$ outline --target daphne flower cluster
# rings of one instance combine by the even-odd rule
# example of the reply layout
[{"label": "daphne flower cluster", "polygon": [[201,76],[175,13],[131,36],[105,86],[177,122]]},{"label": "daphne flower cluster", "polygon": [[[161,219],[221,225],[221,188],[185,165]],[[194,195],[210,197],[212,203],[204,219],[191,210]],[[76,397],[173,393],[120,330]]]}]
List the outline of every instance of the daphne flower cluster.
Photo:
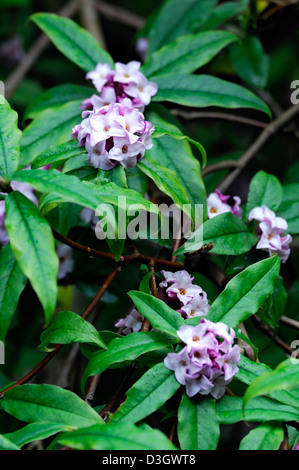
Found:
[{"label": "daphne flower cluster", "polygon": [[290,234],[283,235],[283,233],[288,227],[287,221],[281,217],[277,217],[275,213],[266,206],[262,206],[252,209],[249,215],[249,221],[255,220],[259,221],[258,233],[259,241],[256,248],[268,251],[270,257],[275,253],[278,255],[282,262],[285,262],[288,258],[290,251],[289,245],[293,239]]},{"label": "daphne flower cluster", "polygon": [[214,398],[219,399],[224,395],[226,386],[230,383],[234,376],[239,370],[237,365],[240,359],[240,350],[237,344],[233,346],[235,334],[233,329],[229,329],[224,323],[214,323],[203,318],[196,327],[184,325],[179,329],[177,333],[180,339],[185,343],[185,347],[178,353],[169,353],[164,360],[165,366],[174,372],[176,378],[179,383],[186,386],[186,393],[190,398],[198,394],[203,395],[211,394]]},{"label": "daphne flower cluster", "polygon": [[146,149],[150,149],[152,145],[151,135],[155,129],[150,122],[144,120],[143,114],[133,107],[130,99],[126,98],[121,103],[111,104],[98,109],[94,107],[92,111],[85,111],[82,113],[83,121],[78,125],[73,128],[72,138],[77,138],[80,144],[85,147],[88,153],[87,160],[92,166],[105,170],[110,170],[119,162],[123,167],[128,168],[135,166],[138,161],[143,157]]},{"label": "daphne flower cluster", "polygon": [[148,81],[144,75],[140,71],[141,62],[136,61],[132,61],[127,64],[123,64],[118,62],[115,63],[115,70],[112,70],[108,64],[103,64],[99,63],[94,71],[89,72],[86,76],[87,79],[91,79],[95,87],[100,95],[93,95],[82,103],[81,109],[91,109],[94,107],[99,108],[108,104],[120,103],[125,98],[129,97],[132,101],[133,106],[143,112],[145,106],[149,104],[153,95],[157,94],[158,86],[153,82]]},{"label": "daphne flower cluster", "polygon": [[169,305],[180,313],[185,319],[199,316],[203,316],[207,314],[210,307],[208,303],[207,295],[200,286],[194,285],[192,282],[194,278],[185,270],[181,270],[174,273],[166,271],[161,271],[165,279],[159,284],[160,290],[159,295],[161,299],[166,301]]},{"label": "daphne flower cluster", "polygon": [[215,192],[211,193],[207,199],[208,213],[208,218],[210,219],[218,215],[226,212],[230,212],[237,216],[237,217],[241,218],[242,214],[242,208],[240,207],[241,199],[237,196],[233,197],[234,203],[233,207],[227,202],[230,197],[229,195],[223,195],[220,191],[216,189]]},{"label": "daphne flower cluster", "polygon": [[140,313],[136,308],[133,308],[129,314],[124,318],[122,318],[114,325],[118,328],[123,328],[122,330],[122,334],[126,335],[133,332],[137,332],[141,330],[142,324],[145,318]]}]

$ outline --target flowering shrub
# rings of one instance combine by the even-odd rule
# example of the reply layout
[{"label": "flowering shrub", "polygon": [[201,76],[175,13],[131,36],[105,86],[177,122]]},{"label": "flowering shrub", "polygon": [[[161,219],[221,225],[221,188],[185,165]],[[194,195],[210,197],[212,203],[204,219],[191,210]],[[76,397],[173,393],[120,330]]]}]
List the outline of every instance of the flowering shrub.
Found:
[{"label": "flowering shrub", "polygon": [[[24,60],[0,90],[0,449],[177,451],[191,451],[195,460],[197,450],[236,449],[264,450],[299,449],[298,291],[299,180],[298,175],[298,104],[285,104],[287,84],[280,98],[269,93],[281,88],[287,73],[293,77],[286,64],[295,64],[297,33],[284,22],[284,32],[293,47],[277,51],[269,38],[278,37],[274,18],[283,11],[295,25],[299,14],[297,2],[265,2],[201,0],[166,0],[155,13],[150,2],[139,2],[140,12],[148,7],[151,13],[144,26],[142,18],[119,13],[115,6],[101,2],[69,2],[60,15],[42,12],[31,15],[31,27],[38,27],[56,46],[13,94],[18,76],[30,68],[33,56],[43,48],[43,40],[27,54],[13,50],[23,42],[10,40],[12,62]],[[114,21],[128,21],[128,33],[109,24]],[[67,17],[80,13],[87,30]],[[10,66],[7,48],[0,45],[0,58]],[[279,77],[267,87],[269,71],[279,70]],[[1,13],[0,24],[19,24]],[[99,7],[104,34],[95,18]],[[97,41],[107,34],[107,47]],[[133,39],[131,28],[141,28]]]}]

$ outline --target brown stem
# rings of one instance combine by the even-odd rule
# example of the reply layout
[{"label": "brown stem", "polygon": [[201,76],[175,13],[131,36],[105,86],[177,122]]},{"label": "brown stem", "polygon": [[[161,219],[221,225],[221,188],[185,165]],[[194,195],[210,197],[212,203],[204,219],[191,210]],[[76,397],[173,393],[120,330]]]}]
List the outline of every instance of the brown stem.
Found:
[{"label": "brown stem", "polygon": [[117,406],[124,392],[126,391],[128,383],[130,380],[135,369],[135,363],[133,363],[130,367],[125,373],[119,386],[117,390],[113,396],[106,405],[100,412],[99,414],[101,417],[105,417],[105,415],[109,412],[111,412],[117,409]]},{"label": "brown stem", "polygon": [[[31,380],[40,370],[44,368],[59,351],[63,346],[63,344],[57,344],[52,351],[45,356],[43,360],[22,378],[4,390],[2,390],[0,394],[0,398],[3,398],[4,394],[9,390],[19,385],[25,384]],[[84,320],[87,318],[106,291],[111,283],[119,272],[120,272],[121,268],[120,266],[117,266],[108,276],[99,290],[94,297],[91,302],[84,311],[81,316]]]},{"label": "brown stem", "polygon": [[211,173],[215,172],[232,168],[237,168],[239,167],[239,163],[238,160],[224,160],[226,161],[221,161],[214,164],[212,164],[202,170],[202,176],[204,177]]},{"label": "brown stem", "polygon": [[[182,230],[181,225],[178,230],[178,232],[173,242],[172,249],[172,253],[179,249],[181,242],[181,234]],[[176,262],[177,256],[172,254],[171,262]]]},{"label": "brown stem", "polygon": [[281,339],[277,336],[275,334],[271,328],[266,324],[255,314],[251,317],[258,329],[259,329],[267,336],[271,339],[273,339],[276,344],[288,355],[292,355],[293,351],[293,349]]},{"label": "brown stem", "polygon": [[186,120],[201,119],[212,119],[227,120],[236,122],[242,124],[250,125],[256,127],[264,128],[267,127],[267,123],[260,121],[236,115],[218,112],[206,112],[196,111],[192,112],[176,109],[171,109],[171,113],[176,116],[181,117]]},{"label": "brown stem", "polygon": [[112,20],[128,25],[137,30],[141,29],[144,25],[145,19],[135,14],[115,5],[110,4],[102,1],[94,1],[93,4],[96,9],[104,16]]},{"label": "brown stem", "polygon": [[272,136],[282,127],[299,113],[299,104],[290,107],[282,114],[265,128],[259,136],[238,160],[239,164],[238,168],[237,168],[225,177],[222,182],[218,185],[218,189],[222,192],[225,193],[230,186],[237,178],[242,171],[257,153],[264,146],[271,136]]},{"label": "brown stem", "polygon": [[299,330],[299,321],[297,321],[293,319],[283,315],[280,319],[280,323],[281,323],[289,327],[293,328],[297,330]]},{"label": "brown stem", "polygon": [[90,405],[94,404],[93,403],[95,394],[100,380],[101,374],[99,374],[92,377],[90,381],[89,387],[86,394],[85,401]]}]

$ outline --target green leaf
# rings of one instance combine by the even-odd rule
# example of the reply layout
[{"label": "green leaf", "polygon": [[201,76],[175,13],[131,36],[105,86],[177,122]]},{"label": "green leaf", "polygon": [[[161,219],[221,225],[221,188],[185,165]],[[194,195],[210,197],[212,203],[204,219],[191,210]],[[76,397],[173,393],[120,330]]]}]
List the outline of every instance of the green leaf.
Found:
[{"label": "green leaf", "polygon": [[113,169],[109,170],[103,170],[99,169],[98,174],[96,179],[96,183],[100,183],[102,185],[106,184],[111,182],[116,184],[123,188],[128,189],[125,168],[120,165],[116,165]]},{"label": "green leaf", "polygon": [[239,450],[278,450],[281,443],[284,437],[284,431],[282,426],[280,423],[274,422],[273,423],[269,422],[270,423],[263,424],[252,430],[243,438],[239,446]]},{"label": "green leaf", "polygon": [[279,390],[291,390],[299,385],[299,360],[292,358],[283,362],[273,371],[263,374],[254,381],[248,388],[245,394],[243,399],[243,403],[244,407],[247,406],[248,402],[254,398],[261,395],[265,395],[272,391]]},{"label": "green leaf", "polygon": [[21,450],[21,449],[7,438],[5,436],[1,435],[0,436],[0,450]]},{"label": "green leaf", "polygon": [[180,386],[180,385],[175,378],[173,372],[166,368],[164,363],[159,363],[147,371],[126,393],[127,397],[126,401],[121,406],[114,415],[112,419],[112,423],[121,423],[132,424],[137,423],[157,410],[169,399],[173,396]]},{"label": "green leaf", "polygon": [[[188,143],[184,141],[177,141],[166,135],[158,139],[153,139],[153,148],[146,153],[149,157],[164,167],[174,171],[187,192],[190,201],[194,210],[196,204],[203,204],[203,217],[206,217],[207,204],[206,202],[207,198],[204,184],[202,179],[200,163],[193,155],[190,147]],[[179,133],[180,131],[177,125],[173,124],[173,117],[167,110],[160,105],[151,105],[151,109],[147,113],[147,117],[153,124],[174,133]]]},{"label": "green leaf", "polygon": [[148,77],[155,80],[155,75],[160,75],[170,73],[191,73],[207,63],[211,60],[225,47],[237,39],[233,34],[223,31],[209,31],[207,32],[180,37],[172,43],[163,47],[159,50],[150,56],[149,60],[144,64],[141,70]]},{"label": "green leaf", "polygon": [[125,361],[130,361],[134,360],[143,354],[148,352],[166,348],[168,346],[173,342],[170,339],[158,332],[152,331],[150,332],[143,332],[133,333],[124,337],[113,339],[108,345],[108,349],[105,351],[98,351],[93,353],[85,370],[82,380],[82,384],[84,387],[86,381],[89,376],[101,373],[112,365],[119,364]]},{"label": "green leaf", "polygon": [[14,388],[5,393],[4,397],[1,401],[1,408],[14,417],[20,420],[28,423],[55,422],[60,424],[80,428],[103,422],[100,416],[85,402],[74,393],[54,385],[45,385],[28,384],[20,386]]},{"label": "green leaf", "polygon": [[273,293],[271,295],[264,304],[259,311],[259,317],[268,324],[274,329],[279,326],[279,320],[283,314],[286,306],[287,298],[287,293],[284,287],[283,282],[283,278],[280,276],[275,280]]},{"label": "green leaf", "polygon": [[92,344],[102,348],[107,349],[107,346],[105,345],[96,329],[88,322],[75,313],[68,311],[60,312],[55,316],[53,321],[50,325],[41,335],[41,343],[39,347],[41,350],[50,344],[69,344],[75,342]]},{"label": "green leaf", "polygon": [[[251,384],[260,376],[267,373],[272,372],[272,369],[265,364],[261,363],[255,363],[245,356],[241,355],[239,363],[238,362],[239,371],[236,375],[235,378],[246,384]],[[298,406],[299,394],[299,390],[293,389],[292,391],[284,390],[277,390],[269,392],[269,396],[274,399],[284,404],[296,407]]]},{"label": "green leaf", "polygon": [[263,88],[267,84],[269,73],[269,57],[264,51],[262,43],[257,37],[251,36],[245,38],[238,43],[234,44],[230,47],[230,58],[233,66],[237,73],[243,80],[251,85]]},{"label": "green leaf", "polygon": [[17,128],[18,120],[18,114],[10,108],[8,104],[0,104],[0,176],[9,181],[16,170],[17,169],[20,155],[20,143],[22,132]]},{"label": "green leaf", "polygon": [[68,102],[73,101],[81,100],[82,101],[90,97],[94,93],[94,89],[83,86],[71,84],[64,84],[52,88],[40,94],[37,98],[33,100],[27,108],[24,115],[24,119],[35,118],[45,109],[51,108],[63,105]]},{"label": "green leaf", "polygon": [[151,295],[136,291],[132,291],[128,293],[128,294],[134,303],[137,309],[149,322],[153,327],[163,332],[168,334],[177,339],[177,331],[184,323],[182,316],[177,312],[168,306],[161,300],[156,298]]},{"label": "green leaf", "polygon": [[[101,424],[73,432],[60,435],[57,440],[57,443],[68,446],[77,450],[122,450],[175,450],[175,447],[161,431],[154,429],[142,429],[136,426],[129,426],[125,424],[116,426]],[[108,457],[102,457],[103,463],[108,463]]]},{"label": "green leaf", "polygon": [[178,436],[180,444],[182,450],[216,450],[220,435],[219,423],[216,413],[215,399],[209,398],[204,398],[197,401],[189,398],[184,394],[178,410]]},{"label": "green leaf", "polygon": [[82,120],[80,107],[81,101],[73,101],[52,109],[46,109],[39,114],[37,119],[35,120],[24,130],[21,142],[21,155],[19,168],[25,166],[32,162],[35,158],[37,156],[52,145],[58,145],[70,140],[71,136],[72,128]]},{"label": "green leaf", "polygon": [[205,244],[213,242],[214,246],[211,252],[216,254],[237,255],[247,252],[257,243],[257,237],[248,231],[247,227],[240,219],[230,212],[219,214],[219,215],[208,220],[184,243],[174,254],[179,254],[196,251]]},{"label": "green leaf", "polygon": [[155,126],[155,131],[152,136],[152,138],[159,138],[165,135],[168,135],[172,137],[177,140],[185,140],[185,139],[190,143],[194,145],[200,152],[202,156],[203,160],[203,166],[207,165],[206,164],[207,159],[206,152],[203,146],[199,143],[187,136],[181,134],[181,133],[177,132],[173,132],[162,128],[157,126]]},{"label": "green leaf", "polygon": [[290,421],[298,421],[299,417],[298,409],[277,402],[271,399],[262,397],[256,398],[249,403],[246,409],[245,417],[244,417],[242,406],[242,397],[223,396],[222,399],[217,402],[216,406],[216,410],[219,421],[223,424],[230,424],[241,421],[263,422],[276,420],[285,422]]},{"label": "green leaf", "polygon": [[139,288],[140,291],[145,293],[147,294],[151,294],[151,290],[149,284],[149,282],[152,276],[152,272],[150,270],[144,277],[141,282]]},{"label": "green leaf", "polygon": [[3,436],[10,440],[15,444],[21,447],[31,442],[38,440],[42,440],[54,435],[55,434],[61,432],[66,432],[72,430],[77,427],[68,426],[64,424],[57,423],[41,422],[37,422],[35,423],[31,423],[16,431],[11,433],[6,434]]},{"label": "green leaf", "polygon": [[286,219],[288,223],[288,228],[287,232],[291,234],[295,234],[299,233],[299,183],[289,184],[290,185],[283,186],[283,198],[278,210],[278,214],[277,215]]},{"label": "green leaf", "polygon": [[278,179],[273,175],[271,175],[263,171],[259,171],[252,179],[250,184],[248,200],[246,208],[246,217],[248,218],[250,212],[253,208],[262,206],[263,205],[267,206],[270,210],[276,211],[280,204],[283,196],[283,192],[282,187]]},{"label": "green leaf", "polygon": [[180,0],[169,0],[163,4],[152,24],[149,33],[149,46],[148,55],[150,56],[153,52],[158,50],[164,45],[172,42],[177,38],[192,32],[192,27],[195,21],[200,24],[205,21],[216,4],[216,0],[186,0],[183,2]]},{"label": "green leaf", "polygon": [[19,298],[26,284],[27,279],[20,268],[12,252],[10,245],[6,245],[0,251],[0,340],[4,341],[9,327],[17,306]]},{"label": "green leaf", "polygon": [[251,92],[240,86],[212,76],[206,75],[170,74],[160,75],[155,77],[155,81],[159,87],[158,93],[153,97],[153,101],[168,101],[186,106],[199,107],[215,106],[232,109],[239,108],[249,108],[259,110],[271,116],[269,109],[260,99]]},{"label": "green leaf", "polygon": [[190,203],[186,190],[181,184],[175,172],[171,170],[160,165],[150,158],[145,156],[142,161],[138,163],[138,168],[144,173],[151,178],[160,190],[165,194],[171,197],[174,203],[191,218]]},{"label": "green leaf", "polygon": [[12,250],[21,269],[30,281],[45,311],[45,324],[48,324],[54,312],[56,304],[57,291],[58,259],[55,249],[54,241],[50,226],[46,220],[41,217],[37,207],[22,194],[17,191],[8,194],[5,202],[6,212],[5,223],[10,240]]},{"label": "green leaf", "polygon": [[31,165],[31,169],[36,169],[40,167],[55,163],[56,166],[61,165],[70,158],[80,155],[85,151],[80,145],[77,140],[69,142],[58,145],[59,146],[52,145],[36,157],[33,161]]},{"label": "green leaf", "polygon": [[267,297],[274,290],[274,283],[279,273],[280,263],[279,259],[276,255],[272,257],[253,264],[237,275],[229,282],[224,290],[213,303],[208,313],[207,318],[214,322],[222,321],[231,327],[236,327],[243,321],[258,311],[259,307],[263,304]]},{"label": "green leaf", "polygon": [[200,27],[200,31],[215,30],[219,26],[224,23],[231,18],[241,13],[245,10],[245,5],[237,2],[226,2],[215,7],[212,11],[207,19]]},{"label": "green leaf", "polygon": [[37,13],[30,17],[31,19],[42,31],[48,35],[54,44],[66,57],[84,70],[89,71],[94,69],[98,63],[108,63],[112,68],[114,64],[110,55],[102,49],[94,37],[88,32],[79,26],[72,20],[48,13]]}]

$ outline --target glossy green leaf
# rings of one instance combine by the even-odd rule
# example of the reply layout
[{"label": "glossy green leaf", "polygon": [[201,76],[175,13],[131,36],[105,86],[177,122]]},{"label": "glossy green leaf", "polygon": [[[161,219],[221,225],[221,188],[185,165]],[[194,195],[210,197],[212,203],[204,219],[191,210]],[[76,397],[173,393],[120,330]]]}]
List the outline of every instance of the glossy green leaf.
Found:
[{"label": "glossy green leaf", "polygon": [[8,104],[0,104],[0,176],[9,181],[16,170],[17,169],[20,155],[20,142],[22,133],[18,128],[18,116],[16,112],[10,108]]},{"label": "glossy green leaf", "polygon": [[243,438],[239,446],[239,450],[278,450],[281,443],[284,437],[284,431],[282,426],[280,423],[274,422],[273,423],[269,422],[270,423],[263,424],[252,430]]},{"label": "glossy green leaf", "polygon": [[248,402],[254,398],[261,395],[265,395],[272,391],[281,390],[291,390],[294,388],[299,386],[299,360],[292,358],[283,362],[273,371],[263,374],[259,377],[250,385],[245,394],[243,400],[244,407],[247,407]]},{"label": "glossy green leaf", "polygon": [[236,327],[247,318],[258,311],[259,307],[263,304],[267,297],[274,290],[274,283],[279,273],[280,263],[279,259],[276,255],[272,257],[261,261],[250,266],[240,273],[235,276],[226,286],[224,290],[213,303],[208,313],[207,318],[214,322],[222,321],[231,327]]},{"label": "glossy green leaf", "polygon": [[79,26],[72,20],[49,13],[37,13],[30,17],[31,19],[42,31],[48,35],[56,47],[69,59],[84,70],[89,71],[94,69],[98,63],[106,63],[113,67],[113,61],[110,55],[102,49],[94,37],[88,32]]},{"label": "glossy green leaf", "polygon": [[157,410],[169,399],[173,396],[180,386],[180,385],[175,378],[173,372],[166,368],[164,363],[159,363],[147,371],[126,393],[127,397],[125,402],[121,406],[114,415],[112,419],[112,423],[121,423],[132,424],[137,423]]},{"label": "glossy green leaf", "polygon": [[219,215],[208,220],[189,238],[186,243],[175,252],[179,254],[196,251],[205,244],[213,242],[214,246],[210,253],[230,255],[238,255],[249,251],[257,242],[257,237],[248,231],[247,227],[240,219],[230,212],[219,214]]},{"label": "glossy green leaf", "polygon": [[28,424],[22,428],[14,432],[3,435],[15,444],[21,447],[31,442],[38,440],[42,440],[54,435],[60,432],[64,432],[71,431],[77,428],[72,426],[68,426],[64,424],[57,423],[43,422],[37,422]]},{"label": "glossy green leaf", "polygon": [[[125,424],[121,425],[106,425],[102,424],[69,433],[63,434],[57,439],[57,443],[68,446],[77,450],[138,450],[175,450],[175,447],[161,431],[154,429],[148,429],[144,430],[136,426],[129,426]],[[109,463],[108,457],[102,457],[103,463]]]},{"label": "glossy green leaf", "polygon": [[49,225],[46,220],[42,218],[36,206],[22,194],[17,191],[9,194],[5,200],[6,214],[5,223],[10,240],[12,250],[19,265],[24,274],[27,276],[43,307],[45,312],[46,326],[53,315],[56,304],[57,290],[58,262],[58,258],[55,251],[54,239]]},{"label": "glossy green leaf", "polygon": [[80,155],[85,151],[79,144],[77,140],[65,143],[56,146],[52,145],[36,157],[33,161],[31,165],[31,169],[35,169],[51,164],[55,164],[55,166],[61,165],[69,159],[75,156]]},{"label": "glossy green leaf", "polygon": [[204,398],[199,400],[191,399],[184,394],[178,410],[178,436],[180,444],[182,450],[216,450],[220,435],[219,423],[216,413],[215,399],[211,398]]},{"label": "glossy green leaf", "polygon": [[264,304],[259,311],[259,317],[268,324],[274,329],[279,326],[279,319],[283,316],[286,305],[287,299],[287,293],[284,287],[283,282],[283,278],[280,276],[275,280],[273,293],[271,295]]},{"label": "glossy green leaf", "polygon": [[24,275],[17,262],[9,244],[0,250],[0,340],[4,341],[8,329],[14,314],[21,294],[26,284],[27,280],[26,276]]},{"label": "glossy green leaf", "polygon": [[251,85],[264,88],[267,84],[269,72],[269,58],[263,48],[261,41],[256,36],[248,36],[238,43],[234,44],[230,47],[230,58],[233,66],[237,73],[243,80]]},{"label": "glossy green leaf", "polygon": [[273,175],[267,173],[263,171],[259,171],[253,178],[250,184],[248,200],[246,208],[247,219],[248,218],[250,211],[256,207],[267,206],[270,210],[276,211],[280,205],[283,196],[283,192],[282,187],[278,179]]},{"label": "glossy green leaf", "polygon": [[128,189],[126,175],[125,168],[120,165],[116,165],[113,169],[109,170],[103,170],[99,169],[97,177],[96,182],[101,184],[102,185],[106,184],[111,182],[116,184],[123,188]]},{"label": "glossy green leaf", "polygon": [[106,345],[105,345],[95,327],[75,313],[68,311],[58,312],[50,326],[41,334],[41,342],[39,349],[43,349],[50,344],[69,344],[75,342],[92,344],[98,346],[96,347],[107,349]]},{"label": "glossy green leaf", "polygon": [[216,6],[212,11],[207,19],[200,27],[200,31],[213,30],[224,23],[231,18],[232,18],[245,10],[245,5],[238,2],[229,2],[229,1],[222,4]]},{"label": "glossy green leaf", "polygon": [[289,184],[290,185],[283,186],[283,198],[280,206],[278,210],[278,214],[277,215],[286,219],[288,223],[288,228],[287,232],[291,234],[298,234],[299,232],[299,183]]},{"label": "glossy green leaf", "polygon": [[69,84],[64,84],[49,89],[38,96],[37,98],[33,100],[27,108],[24,115],[24,119],[32,119],[37,117],[43,110],[63,105],[68,102],[73,101],[81,100],[82,101],[90,97],[94,93],[94,89],[79,85]]},{"label": "glossy green leaf", "polygon": [[101,373],[112,365],[119,364],[125,361],[132,361],[145,353],[156,350],[163,349],[171,344],[172,341],[164,335],[158,332],[153,331],[149,332],[143,332],[133,333],[124,337],[113,339],[108,345],[108,349],[104,351],[98,351],[93,353],[85,370],[82,380],[82,384],[84,387],[86,381],[89,376]]},{"label": "glossy green leaf", "polygon": [[223,424],[230,424],[242,421],[263,422],[276,420],[285,422],[290,421],[298,421],[299,417],[299,412],[296,408],[282,404],[271,399],[262,397],[256,398],[249,403],[245,410],[245,414],[243,414],[242,403],[242,397],[223,396],[221,400],[217,401],[216,410],[219,421]]},{"label": "glossy green leaf", "polygon": [[53,385],[45,385],[28,384],[20,386],[14,388],[5,393],[4,397],[1,401],[1,408],[14,417],[22,421],[29,423],[47,422],[52,423],[54,422],[78,428],[90,426],[102,422],[100,416],[87,403],[72,392]]},{"label": "glossy green leaf", "polygon": [[0,435],[0,450],[21,450],[17,445],[12,442],[6,437],[2,435]]},{"label": "glossy green leaf", "polygon": [[52,145],[58,145],[68,141],[71,139],[72,128],[82,120],[80,107],[81,101],[73,101],[51,109],[46,109],[39,114],[37,119],[31,122],[28,127],[24,130],[21,142],[21,154],[19,167],[25,166],[32,162],[35,158]]},{"label": "glossy green leaf", "polygon": [[172,43],[163,47],[150,56],[149,60],[142,67],[142,72],[153,81],[155,80],[155,75],[160,75],[170,73],[184,73],[193,72],[210,61],[225,47],[237,39],[233,34],[223,31],[209,31],[207,32],[180,37]]},{"label": "glossy green leaf", "polygon": [[192,27],[195,21],[199,24],[205,21],[216,4],[216,0],[186,0],[183,2],[180,0],[168,0],[163,5],[157,14],[150,28],[149,35],[149,46],[148,55],[150,56],[153,52],[158,50],[164,45],[172,42],[177,38],[192,32]]},{"label": "glossy green leaf", "polygon": [[184,321],[179,313],[172,309],[168,306],[163,301],[152,296],[152,295],[141,292],[136,291],[132,291],[128,294],[134,303],[137,309],[149,322],[153,327],[159,330],[172,336],[177,339],[177,331],[184,323]]},{"label": "glossy green leaf", "polygon": [[155,77],[155,81],[158,85],[159,89],[157,94],[153,97],[153,101],[168,101],[186,106],[197,107],[201,107],[214,106],[232,109],[239,108],[249,108],[259,110],[271,116],[269,109],[259,98],[250,91],[238,85],[212,76],[206,75],[170,74],[160,75]]}]

